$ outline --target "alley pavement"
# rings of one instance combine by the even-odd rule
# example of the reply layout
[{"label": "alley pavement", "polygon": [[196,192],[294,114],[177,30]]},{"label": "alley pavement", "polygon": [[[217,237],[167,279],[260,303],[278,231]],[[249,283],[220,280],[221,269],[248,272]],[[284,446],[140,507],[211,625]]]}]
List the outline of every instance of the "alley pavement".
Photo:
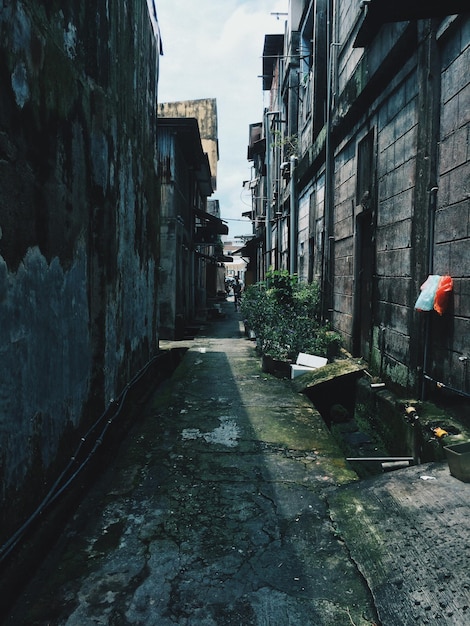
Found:
[{"label": "alley pavement", "polygon": [[187,346],[188,350],[172,377],[154,390],[139,420],[121,446],[111,466],[88,493],[47,559],[4,623],[8,625],[89,626],[99,624],[119,626],[343,626],[432,624],[462,626],[470,624],[469,529],[468,507],[470,486],[450,476],[447,465],[440,463],[411,467],[361,482],[348,465],[320,416],[306,397],[294,390],[290,381],[263,373],[254,343],[244,336],[240,317],[230,299],[221,305],[222,316],[205,324],[193,338],[178,343],[163,342],[162,349]]}]

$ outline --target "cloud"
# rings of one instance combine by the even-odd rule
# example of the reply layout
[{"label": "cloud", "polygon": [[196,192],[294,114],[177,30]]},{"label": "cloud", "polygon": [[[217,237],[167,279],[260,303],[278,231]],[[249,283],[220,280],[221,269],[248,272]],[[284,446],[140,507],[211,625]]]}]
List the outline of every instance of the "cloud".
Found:
[{"label": "cloud", "polygon": [[250,123],[261,121],[265,106],[260,75],[262,71],[262,55],[265,34],[284,33],[285,15],[278,20],[270,13],[287,12],[288,0],[225,0],[218,2],[211,0],[162,0],[157,3],[158,18],[162,36],[164,56],[160,59],[160,75],[158,97],[160,102],[206,98],[217,98],[220,155],[218,170],[217,192],[211,197],[220,201],[222,218],[229,221],[229,238],[251,233],[251,222],[241,217],[242,212],[249,210],[249,196],[242,188],[242,182],[250,178],[250,165],[247,159],[248,131]]}]

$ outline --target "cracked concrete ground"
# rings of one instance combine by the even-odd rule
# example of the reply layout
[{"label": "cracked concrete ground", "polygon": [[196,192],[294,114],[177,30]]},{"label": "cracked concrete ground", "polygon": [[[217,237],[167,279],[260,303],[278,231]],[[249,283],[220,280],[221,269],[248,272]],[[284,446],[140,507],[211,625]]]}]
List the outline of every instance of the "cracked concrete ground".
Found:
[{"label": "cracked concrete ground", "polygon": [[228,302],[223,307],[228,317],[215,321],[189,344],[189,349],[170,381],[154,393],[141,419],[119,451],[114,464],[85,499],[49,559],[21,599],[7,624],[86,626],[100,624],[160,626],[181,625],[306,625],[371,624],[375,618],[371,595],[328,515],[327,492],[355,479],[329,435],[320,416],[303,396],[294,392],[289,382],[262,373],[253,343],[243,337],[239,319]]},{"label": "cracked concrete ground", "polygon": [[[239,317],[228,302],[222,305],[227,318],[214,321],[188,345],[188,352],[170,380],[156,390],[144,408],[142,416],[121,447],[113,464],[87,495],[48,558],[4,624],[10,625],[90,626],[95,624],[162,626],[293,626],[362,626],[379,623],[375,604],[385,618],[382,626],[434,623],[462,625],[466,622],[422,621],[416,604],[414,622],[387,621],[384,594],[388,571],[379,565],[385,551],[367,552],[368,533],[377,541],[383,519],[358,513],[369,497],[350,470],[317,411],[304,396],[295,392],[289,380],[281,380],[263,373],[252,343],[242,335]],[[361,540],[365,547],[361,554],[357,546]],[[427,608],[423,620],[431,615]]]}]

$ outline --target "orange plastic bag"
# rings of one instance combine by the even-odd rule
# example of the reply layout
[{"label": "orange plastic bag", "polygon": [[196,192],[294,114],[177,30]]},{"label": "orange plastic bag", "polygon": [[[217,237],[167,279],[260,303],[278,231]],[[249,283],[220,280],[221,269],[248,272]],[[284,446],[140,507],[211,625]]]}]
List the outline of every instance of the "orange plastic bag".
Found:
[{"label": "orange plastic bag", "polygon": [[447,275],[441,277],[435,295],[433,308],[440,316],[444,313],[447,308],[452,290],[453,290],[453,281],[451,277]]}]

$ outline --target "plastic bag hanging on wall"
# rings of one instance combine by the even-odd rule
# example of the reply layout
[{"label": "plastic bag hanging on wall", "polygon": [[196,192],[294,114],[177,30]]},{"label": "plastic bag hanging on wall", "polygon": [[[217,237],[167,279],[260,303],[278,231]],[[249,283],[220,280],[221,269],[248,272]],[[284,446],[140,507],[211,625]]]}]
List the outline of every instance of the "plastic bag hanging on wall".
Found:
[{"label": "plastic bag hanging on wall", "polygon": [[420,287],[421,292],[415,304],[416,311],[430,311],[434,309],[441,316],[448,306],[449,298],[453,288],[453,281],[451,277],[447,275],[443,276],[437,275],[429,275],[425,282]]},{"label": "plastic bag hanging on wall", "polygon": [[445,311],[449,303],[451,293],[453,289],[453,280],[450,276],[446,275],[441,277],[437,288],[433,307],[436,312],[441,316]]}]

